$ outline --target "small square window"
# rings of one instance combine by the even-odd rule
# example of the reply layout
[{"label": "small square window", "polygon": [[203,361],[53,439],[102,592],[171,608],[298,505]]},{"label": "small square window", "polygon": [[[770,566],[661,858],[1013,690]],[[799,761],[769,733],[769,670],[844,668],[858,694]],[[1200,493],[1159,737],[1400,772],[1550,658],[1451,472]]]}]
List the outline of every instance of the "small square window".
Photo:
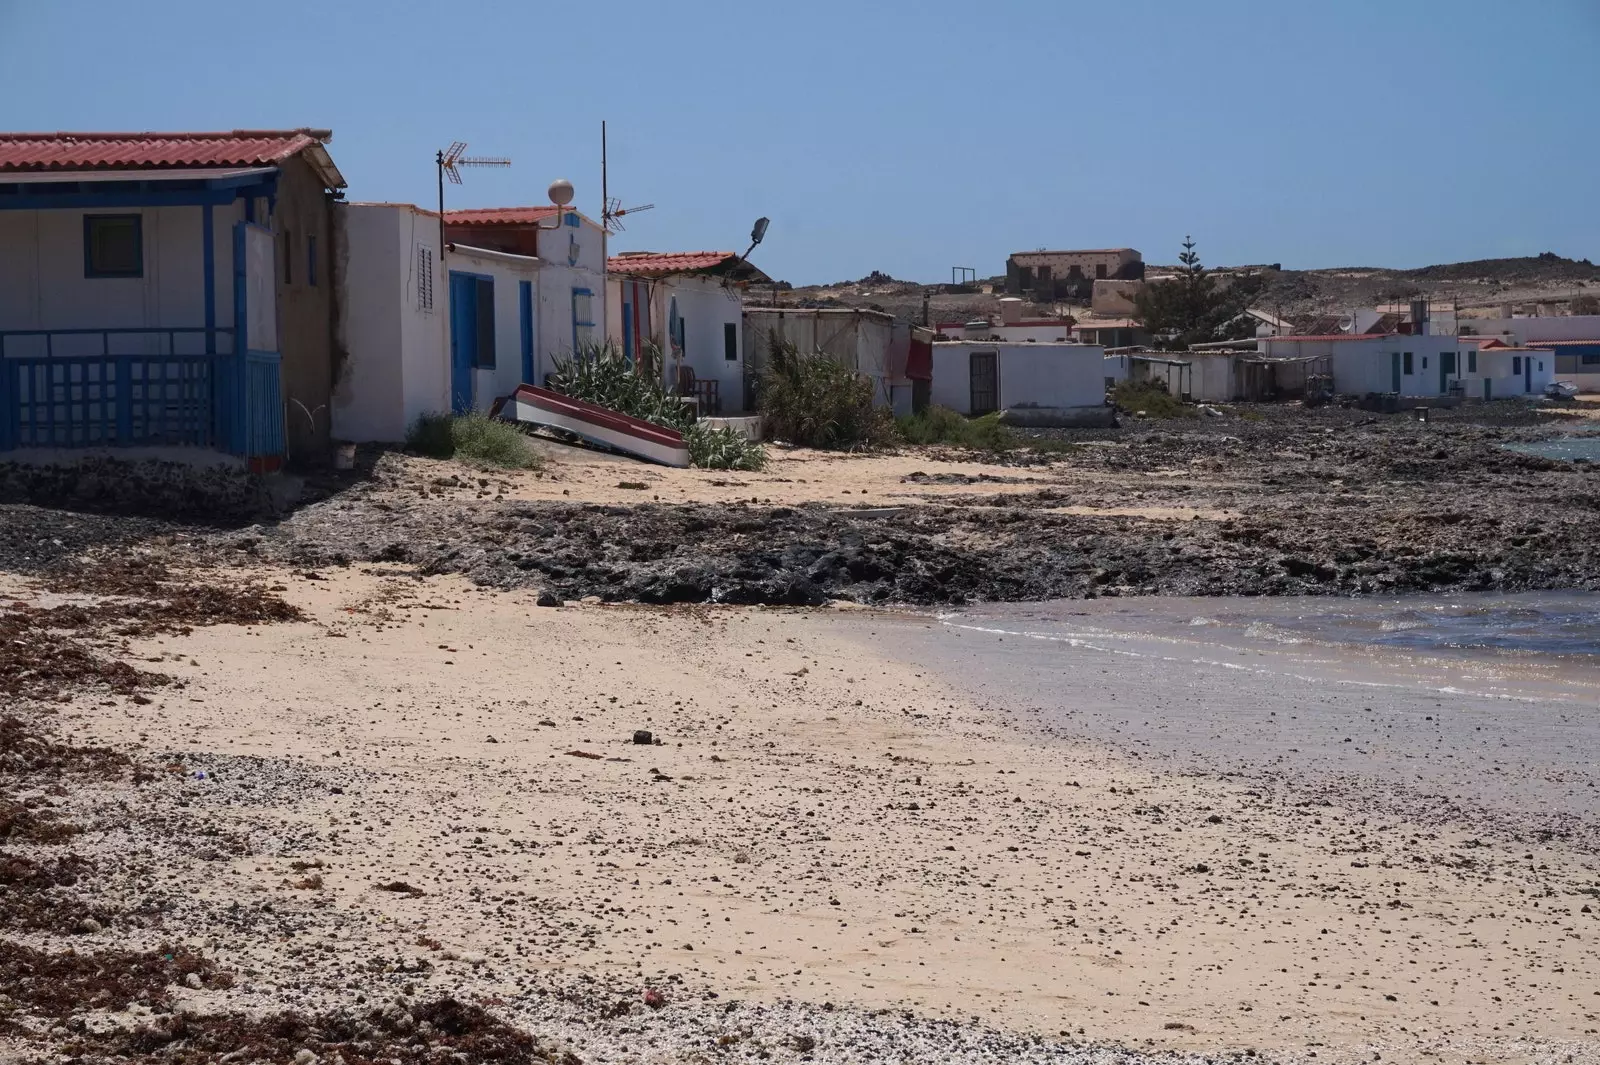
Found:
[{"label": "small square window", "polygon": [[139,278],[143,276],[142,217],[136,214],[128,215],[85,215],[84,221],[85,278]]}]

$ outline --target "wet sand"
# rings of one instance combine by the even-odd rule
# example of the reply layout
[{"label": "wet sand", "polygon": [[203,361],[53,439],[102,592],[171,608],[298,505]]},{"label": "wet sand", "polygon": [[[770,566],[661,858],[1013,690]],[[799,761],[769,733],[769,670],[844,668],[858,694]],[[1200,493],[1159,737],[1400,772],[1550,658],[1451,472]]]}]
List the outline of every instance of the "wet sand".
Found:
[{"label": "wet sand", "polygon": [[[578,979],[609,988],[667,987],[680,1002],[785,1001],[914,1012],[1057,1043],[1103,1039],[1141,1050],[1255,1051],[1280,1060],[1600,1061],[1600,879],[1592,853],[1561,837],[1530,840],[1462,818],[1362,805],[1287,762],[1278,774],[1222,775],[1157,754],[1164,729],[1194,704],[1236,705],[1257,725],[1305,700],[1301,681],[1217,677],[1200,690],[1189,667],[1117,655],[1052,676],[1052,710],[989,684],[997,670],[1014,679],[1038,654],[919,618],[849,611],[534,606],[531,593],[485,591],[453,578],[418,579],[378,569],[271,575],[312,620],[244,630],[226,625],[130,645],[130,652],[189,683],[144,705],[88,698],[65,710],[71,737],[107,743],[179,770],[163,786],[62,799],[91,830],[82,848],[108,868],[127,868],[126,897],[163,905],[163,936],[203,943],[238,980],[230,991],[181,992],[194,1008],[298,1009],[399,992],[489,1002],[515,1023],[550,1026],[549,987]],[[704,1039],[669,1040],[644,1055],[602,1052],[620,1021],[576,1015],[554,1032],[587,1060],[700,1061]],[[245,853],[195,844],[196,818]],[[846,1045],[821,1046],[817,1060],[854,1061]],[[106,815],[119,801],[137,804],[141,818]]]}]

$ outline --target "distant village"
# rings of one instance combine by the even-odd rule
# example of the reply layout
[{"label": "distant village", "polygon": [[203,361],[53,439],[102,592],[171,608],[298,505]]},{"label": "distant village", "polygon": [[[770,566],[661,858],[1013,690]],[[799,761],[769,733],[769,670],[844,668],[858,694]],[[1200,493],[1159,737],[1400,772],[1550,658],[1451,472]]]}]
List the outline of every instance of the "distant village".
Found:
[{"label": "distant village", "polygon": [[[548,203],[450,210],[353,199],[331,153],[331,130],[165,134],[0,134],[0,451],[11,455],[81,448],[190,448],[236,456],[261,469],[329,453],[336,443],[398,443],[423,414],[490,410],[524,384],[541,385],[562,361],[609,342],[704,417],[757,434],[756,393],[773,337],[832,357],[871,380],[881,404],[902,415],[936,404],[969,416],[998,412],[1021,425],[1097,425],[1112,418],[1106,394],[1122,382],[1147,382],[1195,404],[1360,397],[1379,406],[1476,402],[1600,390],[1600,315],[1524,315],[1466,319],[1423,300],[1292,321],[1256,307],[1243,309],[1242,338],[1169,351],[1136,316],[1139,292],[1158,283],[1134,248],[1016,252],[1008,258],[998,314],[956,322],[909,320],[871,309],[785,305],[783,289],[757,266],[765,219],[741,249],[610,253],[611,204],[598,221],[573,207],[573,187],[555,182]],[[727,234],[707,234],[706,245],[728,244]]]}]

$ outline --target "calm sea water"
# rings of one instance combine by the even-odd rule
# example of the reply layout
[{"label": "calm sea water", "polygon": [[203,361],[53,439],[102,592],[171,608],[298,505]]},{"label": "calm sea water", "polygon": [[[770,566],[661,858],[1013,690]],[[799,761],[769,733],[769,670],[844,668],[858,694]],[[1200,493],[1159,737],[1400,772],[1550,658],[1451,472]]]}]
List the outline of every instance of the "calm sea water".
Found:
[{"label": "calm sea water", "polygon": [[1507,449],[1527,454],[1531,454],[1553,459],[1570,461],[1580,459],[1600,463],[1600,432],[1529,443],[1515,443],[1503,445]]},{"label": "calm sea water", "polygon": [[1536,818],[1556,831],[1589,833],[1600,849],[1600,593],[1424,595],[1389,598],[1139,598],[991,605],[930,617],[864,622],[874,643],[986,704],[1016,714],[1058,733],[1181,766],[1345,787],[1363,803],[1407,817],[1424,795],[1501,820]]}]

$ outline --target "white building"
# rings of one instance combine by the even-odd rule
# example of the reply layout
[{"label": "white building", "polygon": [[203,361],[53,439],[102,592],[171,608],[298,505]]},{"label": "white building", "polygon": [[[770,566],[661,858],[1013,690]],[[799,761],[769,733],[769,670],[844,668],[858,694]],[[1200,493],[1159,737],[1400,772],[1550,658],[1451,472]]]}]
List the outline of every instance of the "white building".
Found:
[{"label": "white building", "polygon": [[1070,342],[1073,338],[1073,319],[1067,317],[1027,318],[1022,316],[1023,301],[1016,297],[1002,297],[999,301],[1000,312],[998,318],[982,317],[963,322],[943,322],[935,326],[937,334],[946,339],[1002,342],[1006,343],[1027,342]]},{"label": "white building", "polygon": [[1023,410],[1065,411],[1104,407],[1107,376],[1111,376],[1103,346],[1062,343],[996,343],[953,341],[932,344],[932,367],[931,402],[970,416],[1002,411]]},{"label": "white building", "polygon": [[[539,257],[450,241],[440,261],[439,215],[411,205],[357,203],[343,207],[343,258],[347,278],[338,327],[345,358],[333,402],[334,436],[354,442],[398,442],[421,414],[486,410],[521,383],[541,384],[558,362],[584,343],[599,340],[595,318],[603,298],[603,275],[591,259],[550,263]],[[551,208],[540,231],[580,230],[581,216]],[[560,248],[559,242],[547,237],[547,247]],[[450,225],[446,237],[461,232]]]},{"label": "white building", "polygon": [[1262,338],[1257,342],[1262,354],[1269,358],[1328,357],[1336,391],[1344,394],[1393,393],[1406,397],[1444,397],[1483,398],[1486,379],[1491,398],[1542,394],[1552,375],[1554,361],[1548,352],[1512,352],[1508,359],[1498,353],[1486,356],[1478,342],[1458,336],[1394,334],[1366,335],[1334,334],[1330,335]]},{"label": "white building", "polygon": [[652,342],[663,355],[663,384],[673,391],[687,391],[692,380],[702,414],[736,414],[747,410],[743,291],[750,282],[767,282],[771,279],[732,251],[678,253],[626,252],[608,259],[606,336],[630,358],[635,358]]}]

